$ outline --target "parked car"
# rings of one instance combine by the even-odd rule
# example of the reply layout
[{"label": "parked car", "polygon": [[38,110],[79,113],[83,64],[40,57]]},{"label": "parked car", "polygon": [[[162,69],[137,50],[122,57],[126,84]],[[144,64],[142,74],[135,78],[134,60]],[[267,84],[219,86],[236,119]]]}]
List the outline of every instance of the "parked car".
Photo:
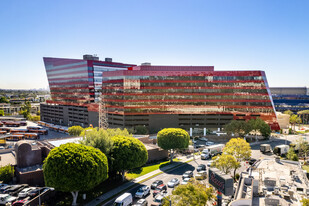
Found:
[{"label": "parked car", "polygon": [[193,171],[186,171],[183,175],[182,177],[183,179],[188,178],[194,177],[193,176]]},{"label": "parked car", "polygon": [[151,185],[151,189],[154,189],[158,186],[164,183],[163,182],[162,180],[158,180],[154,181]]},{"label": "parked car", "polygon": [[178,185],[179,185],[180,182],[178,178],[173,178],[173,179],[169,181],[167,185],[169,186],[167,187],[173,188]]},{"label": "parked car", "polygon": [[158,194],[162,192],[167,190],[167,186],[164,184],[162,184],[158,186],[157,187],[153,192],[153,197],[154,197]]},{"label": "parked car", "polygon": [[150,194],[150,190],[149,186],[143,186],[139,188],[135,194],[135,197],[138,198],[143,198],[149,194]]},{"label": "parked car", "polygon": [[139,199],[136,204],[132,205],[135,206],[148,206],[148,201],[145,199]]},{"label": "parked car", "polygon": [[14,185],[5,192],[11,195],[16,196],[17,196],[20,191],[29,186],[26,184],[22,184],[20,185]]},{"label": "parked car", "polygon": [[249,165],[253,165],[257,160],[253,158],[252,157],[249,161]]},{"label": "parked car", "polygon": [[6,185],[2,187],[1,186],[0,193],[6,193],[6,189],[7,190],[13,186],[10,185]]},{"label": "parked car", "polygon": [[211,167],[211,164],[215,161],[211,160],[209,162],[208,160],[207,166],[210,167]]},{"label": "parked car", "polygon": [[208,142],[207,141],[209,140],[207,138],[203,137],[202,136],[199,140]]},{"label": "parked car", "polygon": [[199,166],[198,164],[197,171],[198,172],[202,170],[206,170],[206,165],[204,164],[200,164]]},{"label": "parked car", "polygon": [[207,178],[207,172],[205,170],[201,170],[203,171],[199,171],[195,176],[195,179],[198,180],[203,180]]},{"label": "parked car", "polygon": [[164,197],[168,194],[166,193],[162,193],[158,194],[156,197],[155,195],[154,203],[156,203],[151,205],[155,205],[158,206],[156,205],[161,206],[162,205]]},{"label": "parked car", "polygon": [[209,141],[207,141],[206,144],[206,146],[214,145],[216,143]]},{"label": "parked car", "polygon": [[32,192],[30,191],[36,189],[33,187],[28,187],[30,188],[25,188],[21,191],[18,193],[18,197],[20,198],[27,197],[29,193],[30,192]]},{"label": "parked car", "polygon": [[199,149],[200,148],[205,148],[205,145],[201,144],[197,144],[196,146],[195,144],[195,148]]},{"label": "parked car", "polygon": [[123,194],[116,199],[113,205],[114,206],[127,206],[132,205],[133,201],[133,198],[131,193],[125,193]]},{"label": "parked car", "polygon": [[45,188],[43,188],[36,188],[32,190],[27,194],[31,197],[34,197],[40,194],[40,192],[41,194],[44,189]]},{"label": "parked car", "polygon": [[12,196],[8,194],[0,194],[0,204],[5,205],[5,204],[14,202],[17,198]]},{"label": "parked car", "polygon": [[182,182],[181,181],[181,185],[184,185],[188,184],[189,181],[190,183],[191,179],[192,178],[184,178]]},{"label": "parked car", "polygon": [[24,206],[25,204],[29,199],[30,198],[26,198],[24,199],[18,200],[14,202],[13,202],[12,206]]},{"label": "parked car", "polygon": [[0,189],[5,186],[7,186],[7,184],[0,183]]}]

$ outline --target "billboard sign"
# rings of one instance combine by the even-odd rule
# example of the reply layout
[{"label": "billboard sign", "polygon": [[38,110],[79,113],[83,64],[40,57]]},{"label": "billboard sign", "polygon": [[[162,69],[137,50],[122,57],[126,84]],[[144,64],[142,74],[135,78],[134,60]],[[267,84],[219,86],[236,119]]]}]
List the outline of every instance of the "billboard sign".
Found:
[{"label": "billboard sign", "polygon": [[209,168],[209,183],[219,191],[225,195],[228,196],[233,195],[233,178],[228,175],[224,174],[219,170],[215,168]]}]

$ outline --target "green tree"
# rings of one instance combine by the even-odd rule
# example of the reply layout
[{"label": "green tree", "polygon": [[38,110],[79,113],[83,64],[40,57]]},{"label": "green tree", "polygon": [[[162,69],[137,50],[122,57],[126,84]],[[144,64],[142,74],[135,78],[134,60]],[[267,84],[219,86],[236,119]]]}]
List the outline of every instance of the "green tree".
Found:
[{"label": "green tree", "polygon": [[114,136],[112,139],[113,143],[113,147],[111,153],[110,152],[111,162],[110,169],[114,171],[119,171],[122,175],[122,179],[124,180],[126,171],[132,169],[139,167],[143,165],[147,162],[148,158],[148,153],[146,148],[142,142],[136,138],[123,136]]},{"label": "green tree", "polygon": [[283,114],[287,114],[291,116],[291,115],[295,114],[290,110],[287,110],[283,112]]},{"label": "green tree", "polygon": [[255,135],[259,135],[259,134],[265,137],[269,137],[271,133],[271,129],[269,125],[266,122],[259,118],[255,118],[257,119],[251,119],[246,123],[250,126],[248,127],[252,130],[250,132],[254,134]]},{"label": "green tree", "polygon": [[136,134],[145,135],[149,133],[147,127],[146,126],[138,125],[134,127],[134,132],[135,130],[134,134]]},{"label": "green tree", "polygon": [[57,190],[64,192],[71,192],[73,197],[73,201],[72,205],[76,205],[79,190],[80,191],[87,191],[93,188],[108,178],[108,164],[106,156],[99,150],[92,147],[85,146],[80,144],[71,143],[67,143],[55,148],[51,150],[44,162],[43,169],[44,177],[46,185],[50,187],[53,187]]},{"label": "green tree", "polygon": [[31,110],[31,103],[28,101],[25,102],[25,103],[21,108],[20,114],[24,116],[24,118],[27,118],[28,120]]},{"label": "green tree", "polygon": [[233,168],[234,170],[234,177],[235,179],[236,171],[239,167],[240,169],[240,163],[238,162],[237,161],[235,157],[231,155],[226,154],[222,154],[222,155],[217,156],[213,158],[214,162],[213,161],[213,166],[214,166],[225,173],[225,174],[229,174],[230,173]]},{"label": "green tree", "polygon": [[302,123],[304,124],[308,124],[309,122],[309,110],[303,110],[296,113],[300,116],[301,120],[302,118]]},{"label": "green tree", "polygon": [[300,201],[302,204],[302,206],[309,206],[309,199],[304,198]]},{"label": "green tree", "polygon": [[293,129],[295,132],[295,128],[296,124],[300,124],[301,122],[301,118],[297,115],[293,114],[292,116],[291,114],[289,121],[292,126],[294,126],[294,129]]},{"label": "green tree", "polygon": [[5,165],[7,166],[0,167],[0,181],[3,181],[3,183],[7,183],[11,182],[14,176],[14,167],[10,165]]},{"label": "green tree", "polygon": [[267,138],[271,135],[271,129],[269,125],[265,122],[263,120],[263,122],[260,126],[260,131],[261,135]]},{"label": "green tree", "polygon": [[68,128],[68,133],[73,136],[80,136],[81,134],[84,130],[85,129],[80,126],[73,126]]},{"label": "green tree", "polygon": [[297,141],[296,147],[299,152],[299,155],[306,157],[304,158],[307,159],[307,157],[309,150],[309,145],[307,141],[305,141],[303,137],[299,137],[299,139]]},{"label": "green tree", "polygon": [[4,111],[2,110],[0,110],[0,116],[4,116]]},{"label": "green tree", "polygon": [[287,152],[287,157],[289,160],[298,161],[298,157],[295,153],[295,151],[293,147],[290,147],[288,153]]},{"label": "green tree", "polygon": [[1,97],[0,98],[0,103],[8,103],[10,102],[6,99],[7,98],[3,96]]},{"label": "green tree", "polygon": [[[206,205],[207,202],[215,198],[214,191],[215,190],[211,187],[207,187],[203,184],[197,181],[194,180],[185,185],[180,185],[175,188],[172,192],[172,195],[168,196],[167,199],[171,200],[172,205],[175,206],[197,206]],[[163,206],[170,206],[169,201],[168,201],[164,199]]]},{"label": "green tree", "polygon": [[245,141],[244,139],[240,138],[232,138],[225,146],[223,150],[223,153],[231,155],[235,157],[238,162],[244,161],[249,159],[251,156],[251,149],[250,144]]},{"label": "green tree", "polygon": [[230,123],[225,126],[225,130],[229,135],[232,134],[237,134],[241,137],[243,137],[250,132],[249,123],[248,125],[246,121],[242,121],[232,120]]},{"label": "green tree", "polygon": [[189,144],[190,137],[188,133],[184,130],[179,128],[168,128],[160,130],[157,135],[157,140],[158,146],[162,148],[162,149],[169,150],[171,155],[169,156],[171,157],[170,161],[173,162],[174,151],[177,149],[183,149],[188,148]]}]

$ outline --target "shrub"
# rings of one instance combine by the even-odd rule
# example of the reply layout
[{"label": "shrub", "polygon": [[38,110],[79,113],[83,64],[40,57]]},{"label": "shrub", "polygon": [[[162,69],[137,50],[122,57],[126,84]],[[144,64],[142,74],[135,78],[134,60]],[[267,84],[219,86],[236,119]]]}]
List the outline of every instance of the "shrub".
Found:
[{"label": "shrub", "polygon": [[239,180],[240,176],[240,174],[238,173],[236,173],[235,178],[237,180]]},{"label": "shrub", "polygon": [[3,183],[8,183],[13,179],[14,175],[14,167],[10,165],[7,165],[0,168],[0,181],[3,181]]},{"label": "shrub", "polygon": [[134,127],[134,134],[138,134],[145,135],[149,133],[148,130],[146,126],[138,125]]},{"label": "shrub", "polygon": [[76,136],[80,136],[80,135],[83,131],[85,129],[80,126],[73,126],[69,128],[68,131],[70,135]]},{"label": "shrub", "polygon": [[298,156],[295,154],[294,154],[291,159],[293,161],[298,161]]}]

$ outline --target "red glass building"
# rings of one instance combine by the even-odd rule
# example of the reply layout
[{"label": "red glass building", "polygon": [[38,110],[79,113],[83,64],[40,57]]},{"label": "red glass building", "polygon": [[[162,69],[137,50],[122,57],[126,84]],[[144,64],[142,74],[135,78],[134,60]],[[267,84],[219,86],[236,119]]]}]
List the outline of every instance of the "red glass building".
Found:
[{"label": "red glass building", "polygon": [[144,65],[131,67],[127,70],[111,71],[107,71],[103,73],[103,77],[102,92],[105,98],[110,127],[132,127],[138,125],[146,125],[151,131],[155,131],[168,127],[181,127],[187,129],[191,127],[214,129],[221,128],[226,124],[232,120],[246,120],[259,117],[268,123],[274,131],[280,129],[277,120],[273,103],[267,81],[264,71],[215,71],[213,66],[157,66]]},{"label": "red glass building", "polygon": [[45,57],[43,58],[45,66],[50,89],[52,100],[48,100],[45,104],[41,104],[41,120],[46,122],[69,126],[75,125],[88,126],[91,124],[94,126],[98,126],[98,106],[99,98],[102,87],[102,73],[106,71],[112,71],[123,70],[136,65],[130,64],[125,64],[116,62],[112,62],[112,58],[106,58],[105,61],[100,61],[99,58],[91,55],[84,55],[84,59],[75,59],[55,58]]}]

